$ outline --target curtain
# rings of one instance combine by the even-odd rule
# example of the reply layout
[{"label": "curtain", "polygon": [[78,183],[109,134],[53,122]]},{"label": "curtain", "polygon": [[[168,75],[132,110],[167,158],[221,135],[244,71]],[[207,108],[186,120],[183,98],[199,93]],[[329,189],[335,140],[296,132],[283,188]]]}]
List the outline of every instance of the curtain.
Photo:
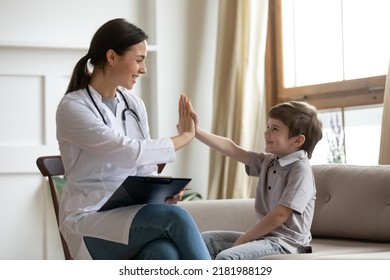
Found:
[{"label": "curtain", "polygon": [[[268,11],[268,0],[221,0],[219,14],[216,64],[212,132],[231,139],[237,144],[247,150],[264,150],[264,140],[263,135],[266,123],[264,84],[264,73],[266,38]],[[208,199],[239,198],[254,197],[257,180],[246,175],[244,165],[226,157],[215,151],[211,151],[210,158],[209,192]]]},{"label": "curtain", "polygon": [[382,123],[381,132],[380,151],[378,164],[383,165],[390,165],[390,64],[389,62],[389,67],[388,74],[386,79],[384,96],[383,107]]}]

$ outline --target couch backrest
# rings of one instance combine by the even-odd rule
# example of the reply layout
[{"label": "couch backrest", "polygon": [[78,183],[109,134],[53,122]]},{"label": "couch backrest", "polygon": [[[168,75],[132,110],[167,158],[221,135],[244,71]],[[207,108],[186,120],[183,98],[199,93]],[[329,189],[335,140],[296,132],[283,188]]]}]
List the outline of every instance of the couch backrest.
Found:
[{"label": "couch backrest", "polygon": [[317,187],[317,195],[315,211],[312,227],[312,235],[319,237],[340,237],[382,241],[390,241],[390,165],[374,166],[334,165],[312,165]]}]

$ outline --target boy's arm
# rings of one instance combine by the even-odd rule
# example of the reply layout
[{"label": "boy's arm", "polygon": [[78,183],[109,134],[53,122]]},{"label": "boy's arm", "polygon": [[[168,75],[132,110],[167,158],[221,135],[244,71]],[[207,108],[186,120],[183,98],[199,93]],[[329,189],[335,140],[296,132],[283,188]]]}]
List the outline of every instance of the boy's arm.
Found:
[{"label": "boy's arm", "polygon": [[276,228],[284,223],[289,217],[292,213],[292,209],[285,206],[278,204],[274,209],[261,219],[252,227],[241,236],[236,241],[233,246],[235,246],[249,242],[258,239],[274,230]]},{"label": "boy's arm", "polygon": [[249,152],[243,149],[237,145],[230,139],[223,137],[207,132],[203,130],[197,126],[196,128],[196,132],[195,136],[198,140],[202,142],[211,148],[218,151],[227,156],[245,164],[249,164],[250,157]]},{"label": "boy's arm", "polygon": [[213,134],[205,131],[201,129],[198,125],[198,118],[196,113],[193,108],[191,100],[187,98],[189,105],[190,111],[195,123],[196,130],[195,131],[195,136],[198,140],[202,142],[211,148],[227,156],[245,164],[250,165],[250,156],[249,152],[243,149],[237,145],[230,139]]}]

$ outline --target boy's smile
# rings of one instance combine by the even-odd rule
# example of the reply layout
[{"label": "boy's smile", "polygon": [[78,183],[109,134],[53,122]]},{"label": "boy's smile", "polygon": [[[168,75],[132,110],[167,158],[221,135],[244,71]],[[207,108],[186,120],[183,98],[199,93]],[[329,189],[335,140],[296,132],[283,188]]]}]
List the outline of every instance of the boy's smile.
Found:
[{"label": "boy's smile", "polygon": [[292,153],[298,150],[303,143],[297,143],[297,138],[300,136],[296,136],[289,138],[289,130],[287,126],[281,121],[277,119],[269,118],[266,131],[264,134],[265,138],[265,145],[266,143],[265,152],[272,153],[280,157],[282,157]]}]

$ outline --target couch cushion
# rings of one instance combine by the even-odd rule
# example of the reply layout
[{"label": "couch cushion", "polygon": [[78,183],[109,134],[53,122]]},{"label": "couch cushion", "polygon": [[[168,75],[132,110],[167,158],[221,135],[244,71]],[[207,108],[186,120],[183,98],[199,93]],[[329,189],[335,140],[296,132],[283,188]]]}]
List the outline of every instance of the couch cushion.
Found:
[{"label": "couch cushion", "polygon": [[329,259],[333,260],[348,259],[390,259],[390,243],[384,243],[365,241],[335,239],[323,238],[314,238],[311,243],[313,253],[307,254],[299,254],[277,255],[263,257],[263,259]]},{"label": "couch cushion", "polygon": [[208,200],[186,201],[180,202],[179,205],[187,210],[192,216],[201,232],[211,230],[228,230],[244,232],[254,225],[256,221],[256,213],[254,207],[254,199],[219,199],[214,200]]},{"label": "couch cushion", "polygon": [[313,222],[311,231],[313,236],[345,238],[352,238],[379,241],[390,241],[390,166],[367,166],[335,165],[312,165],[317,187],[317,198]]}]

